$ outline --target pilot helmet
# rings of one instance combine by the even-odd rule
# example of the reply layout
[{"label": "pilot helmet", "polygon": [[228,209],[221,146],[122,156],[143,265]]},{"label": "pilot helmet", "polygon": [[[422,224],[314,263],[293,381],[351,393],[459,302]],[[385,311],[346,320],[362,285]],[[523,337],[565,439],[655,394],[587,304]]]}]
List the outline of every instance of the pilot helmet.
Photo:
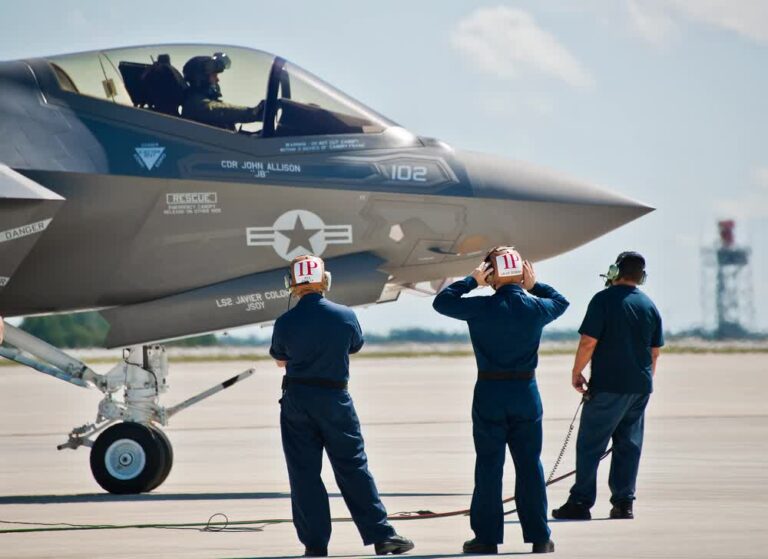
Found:
[{"label": "pilot helmet", "polygon": [[320,293],[330,290],[332,278],[331,273],[325,270],[325,265],[323,260],[315,255],[299,255],[291,261],[289,273],[284,276],[285,287],[290,290],[295,295],[299,296],[313,292]]},{"label": "pilot helmet", "polygon": [[491,267],[492,271],[488,278],[488,283],[497,289],[503,285],[521,283],[523,279],[523,262],[522,258],[515,248],[510,246],[498,246],[491,249],[487,254],[484,261]]},{"label": "pilot helmet", "polygon": [[209,86],[209,75],[215,73],[221,73],[226,69],[231,68],[231,59],[224,53],[218,52],[210,56],[196,56],[187,61],[183,68],[183,73],[185,80],[189,82],[190,86],[194,87]]}]

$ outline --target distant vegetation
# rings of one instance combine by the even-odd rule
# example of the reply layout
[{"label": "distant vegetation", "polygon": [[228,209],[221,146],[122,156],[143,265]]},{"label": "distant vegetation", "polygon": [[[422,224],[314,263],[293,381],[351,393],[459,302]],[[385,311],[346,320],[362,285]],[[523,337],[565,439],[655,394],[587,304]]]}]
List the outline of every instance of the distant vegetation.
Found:
[{"label": "distant vegetation", "polygon": [[102,345],[108,330],[108,324],[98,313],[92,312],[82,313],[25,318],[21,324],[21,329],[55,346],[63,348],[96,347]]},{"label": "distant vegetation", "polygon": [[[25,318],[21,324],[22,329],[58,347],[65,348],[82,348],[103,347],[109,324],[96,312],[79,313]],[[365,333],[366,341],[370,344],[427,344],[450,343],[465,344],[470,342],[467,331],[451,332],[421,328],[395,328],[385,334],[377,333]],[[208,334],[201,336],[192,337],[168,343],[169,346],[224,346],[245,347],[269,345],[269,337],[239,337]],[[576,341],[579,335],[576,329],[545,329],[541,338],[545,341]],[[706,340],[715,339],[712,333],[699,329],[664,334],[668,341],[694,338]],[[747,340],[767,340],[768,335],[757,333],[741,338]]]},{"label": "distant vegetation", "polygon": [[[366,342],[370,344],[393,344],[416,343],[432,344],[441,343],[470,343],[468,331],[456,332],[450,332],[420,328],[398,328],[390,330],[387,334],[375,333],[365,333]],[[221,345],[241,347],[266,345],[270,342],[269,338],[252,336],[247,338],[241,337],[226,336],[218,339]],[[543,339],[549,341],[564,341],[577,340],[579,336],[577,330],[544,330]]]},{"label": "distant vegetation", "polygon": [[[105,320],[96,311],[79,313],[25,318],[20,325],[21,329],[55,346],[62,348],[84,348],[103,347],[109,326]],[[167,345],[176,346],[212,346],[220,345],[215,335],[209,334],[171,342]]]}]

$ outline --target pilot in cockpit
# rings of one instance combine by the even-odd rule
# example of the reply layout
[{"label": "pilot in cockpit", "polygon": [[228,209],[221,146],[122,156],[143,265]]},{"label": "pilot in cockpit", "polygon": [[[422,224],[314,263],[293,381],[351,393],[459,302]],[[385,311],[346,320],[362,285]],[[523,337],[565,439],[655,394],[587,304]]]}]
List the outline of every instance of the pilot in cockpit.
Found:
[{"label": "pilot in cockpit", "polygon": [[183,67],[183,76],[189,85],[182,107],[182,117],[206,124],[234,131],[236,123],[248,123],[261,121],[263,117],[263,100],[255,107],[248,107],[229,104],[221,101],[221,93],[218,74],[231,67],[231,61],[225,53],[216,53],[212,56],[197,56],[190,59]]}]

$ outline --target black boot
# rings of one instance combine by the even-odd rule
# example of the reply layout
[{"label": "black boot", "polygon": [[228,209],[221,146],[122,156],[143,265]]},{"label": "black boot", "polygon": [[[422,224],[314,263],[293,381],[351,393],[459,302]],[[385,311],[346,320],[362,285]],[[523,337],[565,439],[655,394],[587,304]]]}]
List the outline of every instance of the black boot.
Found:
[{"label": "black boot", "polygon": [[463,554],[470,554],[489,555],[498,553],[498,548],[497,544],[487,544],[479,542],[474,538],[463,543]]},{"label": "black boot", "polygon": [[414,543],[409,539],[396,534],[391,537],[374,544],[376,555],[385,555],[390,553],[396,555],[406,553],[414,548]]},{"label": "black boot", "polygon": [[328,555],[327,547],[319,548],[321,547],[305,547],[304,557],[327,557]]},{"label": "black boot", "polygon": [[568,501],[558,509],[552,509],[552,517],[556,519],[579,520],[591,520],[591,514],[589,508],[580,503]]},{"label": "black boot", "polygon": [[555,551],[555,547],[554,543],[551,539],[547,541],[540,543],[534,543],[532,547],[532,553],[536,554],[539,553],[551,553]]},{"label": "black boot", "polygon": [[633,508],[633,501],[621,501],[614,504],[610,512],[610,519],[634,519]]}]

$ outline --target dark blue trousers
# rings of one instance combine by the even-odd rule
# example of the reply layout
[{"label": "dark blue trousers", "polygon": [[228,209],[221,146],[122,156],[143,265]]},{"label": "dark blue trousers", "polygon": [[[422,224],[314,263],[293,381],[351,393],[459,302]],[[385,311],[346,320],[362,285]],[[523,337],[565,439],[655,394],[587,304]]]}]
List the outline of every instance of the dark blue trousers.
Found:
[{"label": "dark blue trousers", "polygon": [[352,399],[346,390],[296,385],[288,387],[282,399],[280,417],[282,441],[288,469],[294,525],[300,541],[307,547],[322,548],[327,546],[331,533],[331,519],[327,492],[321,477],[323,448],[327,452],[338,486],[365,545],[378,542],[394,535],[395,531],[386,519],[387,513],[380,499],[373,477],[369,471],[359,422]]},{"label": "dark blue trousers", "polygon": [[596,481],[600,457],[606,449],[609,440],[613,440],[613,448],[609,478],[612,504],[635,499],[635,490],[643,439],[644,425],[644,412],[651,394],[625,394],[598,392],[583,407],[577,440],[576,481],[570,491],[569,501],[578,502],[591,508],[596,502]]},{"label": "dark blue trousers", "polygon": [[540,459],[542,444],[542,405],[536,381],[509,380],[505,381],[481,380],[476,383],[472,410],[474,443],[476,452],[475,487],[471,505],[471,527],[478,541],[487,544],[503,543],[504,520],[502,498],[502,478],[507,446],[511,452],[516,474],[515,492],[518,514],[525,542],[533,543],[546,542],[551,534],[547,522],[547,501],[544,475]]}]

